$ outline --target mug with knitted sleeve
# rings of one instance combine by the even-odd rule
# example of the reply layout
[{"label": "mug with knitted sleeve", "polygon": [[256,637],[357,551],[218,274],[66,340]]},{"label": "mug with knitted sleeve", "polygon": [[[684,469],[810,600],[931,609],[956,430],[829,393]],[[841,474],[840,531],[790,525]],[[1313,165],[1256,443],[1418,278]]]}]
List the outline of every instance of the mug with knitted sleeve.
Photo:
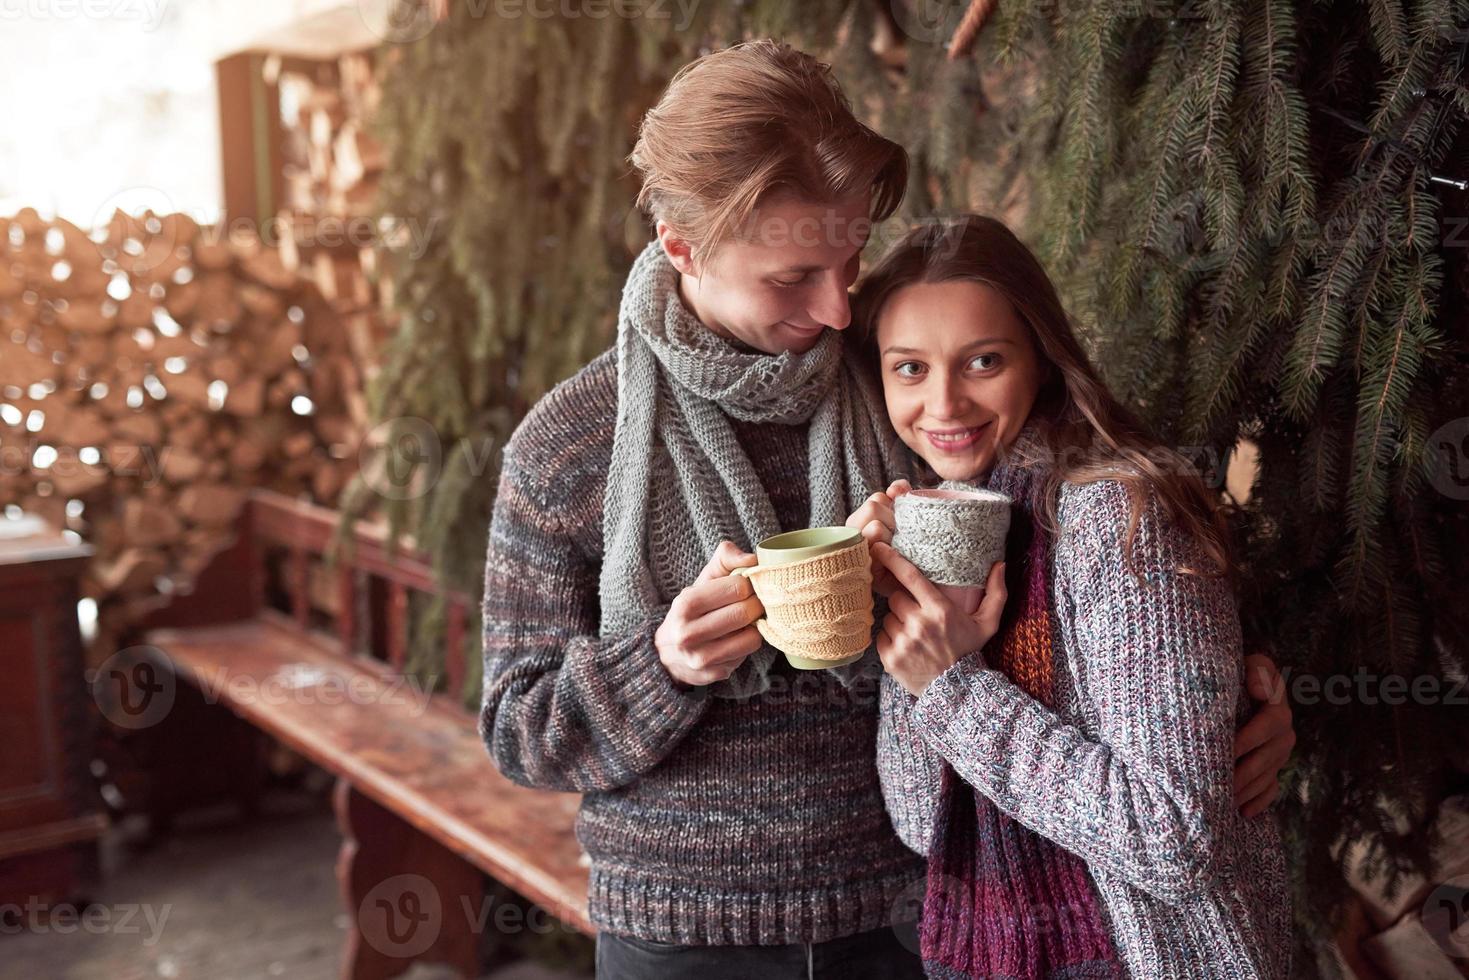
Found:
[{"label": "mug with knitted sleeve", "polygon": [[984,488],[945,488],[912,490],[897,497],[894,506],[896,529],[891,545],[964,611],[972,614],[977,607],[992,566],[1004,558],[1012,501],[1008,495]]},{"label": "mug with knitted sleeve", "polygon": [[736,569],[731,573],[748,577],[766,612],[755,624],[761,635],[799,669],[821,669],[844,665],[859,659],[870,643],[873,620],[872,578],[869,552],[857,529],[841,527],[822,527],[784,533],[762,541],[756,548],[758,566]]}]

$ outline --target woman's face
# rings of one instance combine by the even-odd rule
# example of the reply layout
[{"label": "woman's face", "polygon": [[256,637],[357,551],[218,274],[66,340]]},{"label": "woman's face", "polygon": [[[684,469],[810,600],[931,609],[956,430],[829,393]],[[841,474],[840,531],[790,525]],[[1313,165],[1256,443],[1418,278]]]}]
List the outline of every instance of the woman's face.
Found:
[{"label": "woman's face", "polygon": [[699,262],[692,261],[689,246],[660,221],[657,231],[666,254],[680,273],[680,294],[686,306],[711,330],[769,354],[810,351],[826,329],[845,330],[852,322],[848,290],[858,275],[861,253],[871,229],[869,193],[835,204],[814,204],[779,198],[761,204],[750,222],[751,235],[727,242]]},{"label": "woman's face", "polygon": [[895,292],[884,305],[876,326],[883,387],[889,418],[900,438],[944,479],[976,482],[988,474],[1002,447],[1010,446],[1026,422],[1038,392],[1043,371],[1029,331],[1006,298],[992,287],[975,281],[957,280],[939,283],[913,283]]}]

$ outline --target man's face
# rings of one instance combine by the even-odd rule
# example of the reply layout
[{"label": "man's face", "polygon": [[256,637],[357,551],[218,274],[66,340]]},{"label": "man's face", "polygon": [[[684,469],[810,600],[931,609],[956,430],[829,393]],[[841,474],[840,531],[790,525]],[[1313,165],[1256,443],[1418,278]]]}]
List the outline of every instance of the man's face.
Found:
[{"label": "man's face", "polygon": [[662,221],[657,224],[658,236],[670,260],[680,272],[679,294],[688,308],[712,331],[767,353],[804,352],[814,347],[825,329],[845,330],[851,321],[848,290],[858,275],[861,251],[870,233],[869,193],[833,204],[816,204],[780,197],[762,202],[741,234],[715,248],[712,254],[694,262],[688,243],[678,239]]}]

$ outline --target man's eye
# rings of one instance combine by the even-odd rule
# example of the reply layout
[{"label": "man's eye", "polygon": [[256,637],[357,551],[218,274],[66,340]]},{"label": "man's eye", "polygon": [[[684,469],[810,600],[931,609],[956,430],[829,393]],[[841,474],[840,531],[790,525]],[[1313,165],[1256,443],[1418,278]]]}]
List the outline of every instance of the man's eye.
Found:
[{"label": "man's eye", "polygon": [[789,287],[799,285],[805,281],[808,276],[804,275],[794,279],[786,280],[775,279],[770,281],[775,285],[783,287]]}]

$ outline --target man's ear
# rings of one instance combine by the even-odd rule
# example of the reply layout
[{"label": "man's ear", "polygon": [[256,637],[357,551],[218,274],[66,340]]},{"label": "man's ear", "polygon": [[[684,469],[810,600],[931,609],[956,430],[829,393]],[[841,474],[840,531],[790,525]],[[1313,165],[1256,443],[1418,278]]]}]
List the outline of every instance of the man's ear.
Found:
[{"label": "man's ear", "polygon": [[665,222],[660,220],[656,224],[656,235],[667,257],[676,270],[685,275],[692,276],[697,275],[692,256],[693,247],[689,242],[682,238]]}]

